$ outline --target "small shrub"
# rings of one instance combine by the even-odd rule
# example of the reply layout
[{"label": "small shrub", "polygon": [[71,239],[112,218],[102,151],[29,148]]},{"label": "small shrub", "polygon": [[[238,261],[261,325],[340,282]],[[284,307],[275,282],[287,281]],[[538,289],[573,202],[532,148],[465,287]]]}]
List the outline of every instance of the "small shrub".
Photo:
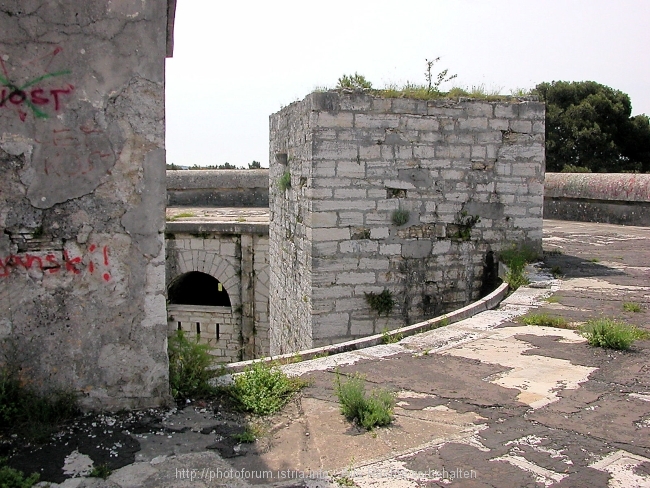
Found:
[{"label": "small shrub", "polygon": [[505,275],[505,280],[509,285],[510,289],[513,291],[517,289],[522,286],[528,285],[530,282],[524,274],[524,269],[519,269],[515,270],[510,268]]},{"label": "small shrub", "polygon": [[551,327],[566,329],[570,329],[572,328],[566,319],[562,317],[554,317],[549,315],[545,313],[539,314],[531,314],[521,317],[521,322],[527,325],[531,325]]},{"label": "small shrub", "polygon": [[410,213],[408,210],[398,209],[394,210],[391,216],[391,219],[394,224],[398,226],[402,226],[408,222],[410,217]]},{"label": "small shrub", "polygon": [[379,295],[373,292],[366,293],[364,292],[366,302],[367,302],[371,309],[376,311],[380,317],[383,313],[387,316],[391,313],[394,306],[394,300],[391,291],[385,288]]},{"label": "small shrub", "polygon": [[356,422],[367,430],[371,430],[375,427],[389,425],[392,421],[395,402],[395,395],[391,392],[385,389],[381,389],[373,390],[369,396],[365,394],[365,381],[360,375],[356,374],[342,383],[337,371],[335,383],[335,389],[340,405],[342,414],[350,421]]},{"label": "small shrub", "polygon": [[4,465],[5,459],[0,458],[0,483],[0,487],[5,488],[29,488],[38,482],[40,476],[37,472],[32,474],[26,478],[23,472]]},{"label": "small shrub", "polygon": [[190,341],[180,329],[175,335],[169,338],[168,343],[169,369],[170,384],[172,395],[175,399],[208,397],[216,394],[216,388],[209,383],[211,379],[219,376],[220,371],[209,369],[213,364],[213,358],[208,352],[210,348],[208,344],[200,344],[198,336],[194,341]]},{"label": "small shrub", "polygon": [[256,362],[246,368],[244,372],[234,378],[234,384],[228,389],[231,396],[242,410],[261,415],[268,415],[277,412],[288,402],[292,395],[307,384],[299,378],[290,378],[280,369],[276,366],[268,365],[262,362]]},{"label": "small shrub", "polygon": [[286,189],[291,188],[291,175],[289,170],[286,170],[279,179],[278,182],[278,187],[281,192],[285,192]]},{"label": "small shrub", "polygon": [[580,166],[569,164],[565,164],[561,171],[561,173],[591,173],[592,171],[588,167]]},{"label": "small shrub", "polygon": [[631,302],[626,302],[624,303],[623,304],[623,310],[627,312],[640,313],[643,309],[641,305],[637,303]]},{"label": "small shrub", "polygon": [[100,464],[102,465],[95,466],[89,474],[88,476],[90,477],[101,478],[105,480],[109,477],[112,472],[112,470],[105,464]]},{"label": "small shrub", "polygon": [[650,333],[632,325],[627,324],[623,322],[608,318],[601,318],[590,320],[580,328],[580,334],[586,337],[588,344],[592,346],[599,347],[622,350],[628,350],[635,340],[650,338]]}]

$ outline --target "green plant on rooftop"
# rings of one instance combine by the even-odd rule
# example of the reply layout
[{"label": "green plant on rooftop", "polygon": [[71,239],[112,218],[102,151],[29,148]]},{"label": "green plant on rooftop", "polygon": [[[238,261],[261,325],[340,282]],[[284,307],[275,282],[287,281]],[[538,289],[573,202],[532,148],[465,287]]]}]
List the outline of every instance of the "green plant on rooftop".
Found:
[{"label": "green plant on rooftop", "polygon": [[627,312],[639,313],[643,311],[643,308],[641,304],[633,302],[626,302],[624,303],[623,304],[623,310]]},{"label": "green plant on rooftop", "polygon": [[340,375],[337,370],[335,382],[335,391],[339,401],[342,414],[350,421],[354,422],[368,430],[379,427],[388,425],[392,422],[395,402],[395,394],[385,389],[375,389],[368,396],[365,391],[365,379],[357,373],[342,382]]},{"label": "green plant on rooftop", "polygon": [[564,317],[557,317],[551,316],[545,313],[539,313],[537,314],[529,314],[525,315],[520,319],[523,324],[530,325],[552,327],[566,329],[575,329]]},{"label": "green plant on rooftop", "polygon": [[298,377],[290,378],[277,366],[258,361],[247,367],[245,371],[234,378],[234,382],[229,388],[229,393],[241,410],[254,413],[258,415],[268,415],[279,411],[290,399],[292,395],[308,384]]},{"label": "green plant on rooftop", "polygon": [[372,83],[363,76],[356,73],[353,75],[344,75],[338,79],[336,89],[372,89]]},{"label": "green plant on rooftop", "polygon": [[599,347],[622,350],[629,350],[632,344],[637,340],[650,338],[650,333],[635,326],[610,318],[600,318],[596,319],[590,319],[587,323],[580,327],[580,334],[586,338],[589,345]]},{"label": "green plant on rooftop", "polygon": [[525,274],[525,265],[538,259],[538,253],[527,245],[519,246],[515,245],[510,248],[500,252],[500,260],[509,267],[505,277],[505,280],[513,291],[520,287],[530,283]]}]

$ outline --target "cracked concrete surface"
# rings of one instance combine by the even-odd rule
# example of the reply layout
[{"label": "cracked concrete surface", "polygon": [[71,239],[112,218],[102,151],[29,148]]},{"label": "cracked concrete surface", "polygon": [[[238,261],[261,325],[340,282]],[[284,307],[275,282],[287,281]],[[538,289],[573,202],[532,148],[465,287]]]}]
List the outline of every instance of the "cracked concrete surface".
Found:
[{"label": "cracked concrete surface", "polygon": [[[130,464],[114,471],[106,481],[86,478],[67,479],[61,486],[127,487],[220,486],[334,487],[338,486],[385,487],[465,486],[470,487],[534,486],[539,487],[650,487],[650,341],[638,341],[632,350],[624,352],[592,348],[573,330],[521,325],[517,318],[531,310],[565,316],[576,324],[601,315],[614,316],[648,329],[650,297],[645,289],[650,229],[545,221],[545,242],[562,243],[562,254],[553,253],[546,264],[562,267],[563,279],[546,281],[547,288],[521,288],[496,310],[392,344],[285,366],[286,371],[312,381],[284,411],[270,419],[267,431],[254,444],[233,446],[227,457],[205,447],[216,439],[223,419],[206,408],[191,407],[167,414],[163,423],[169,430],[151,429],[134,435],[141,447]],[[367,433],[350,424],[341,416],[334,392],[335,374],[364,374],[369,388],[383,386],[398,393],[394,423]],[[595,250],[583,236],[590,234],[610,243]],[[625,312],[621,305],[631,300],[644,306],[641,313]],[[616,257],[616,268],[602,264],[605,256]]]}]

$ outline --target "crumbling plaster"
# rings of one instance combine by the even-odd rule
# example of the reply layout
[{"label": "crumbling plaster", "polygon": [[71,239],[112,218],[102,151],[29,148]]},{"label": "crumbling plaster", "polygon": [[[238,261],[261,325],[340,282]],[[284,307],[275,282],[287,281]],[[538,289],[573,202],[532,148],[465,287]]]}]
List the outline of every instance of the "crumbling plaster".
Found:
[{"label": "crumbling plaster", "polygon": [[164,134],[164,61],[169,39],[167,1],[120,0],[116,1],[4,1],[0,1],[0,166],[3,176],[0,186],[0,363],[18,369],[22,379],[38,389],[67,388],[80,392],[83,405],[93,408],[143,407],[169,401],[166,343],[164,229],[165,169]]}]

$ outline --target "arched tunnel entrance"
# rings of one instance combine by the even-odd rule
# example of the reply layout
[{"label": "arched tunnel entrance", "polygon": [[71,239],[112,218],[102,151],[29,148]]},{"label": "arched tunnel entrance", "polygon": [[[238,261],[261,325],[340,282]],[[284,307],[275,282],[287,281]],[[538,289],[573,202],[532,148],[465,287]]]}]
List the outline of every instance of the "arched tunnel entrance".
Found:
[{"label": "arched tunnel entrance", "polygon": [[172,281],[168,288],[168,325],[170,335],[176,331],[183,331],[187,337],[195,338],[211,347],[210,353],[228,362],[241,360],[241,329],[240,320],[234,316],[229,295],[226,289],[218,279],[206,273],[195,271],[191,271],[182,274]]},{"label": "arched tunnel entrance", "polygon": [[169,303],[174,304],[225,307],[231,307],[230,297],[220,281],[212,276],[201,272],[194,271],[185,273],[173,281],[169,287],[168,293]]}]

